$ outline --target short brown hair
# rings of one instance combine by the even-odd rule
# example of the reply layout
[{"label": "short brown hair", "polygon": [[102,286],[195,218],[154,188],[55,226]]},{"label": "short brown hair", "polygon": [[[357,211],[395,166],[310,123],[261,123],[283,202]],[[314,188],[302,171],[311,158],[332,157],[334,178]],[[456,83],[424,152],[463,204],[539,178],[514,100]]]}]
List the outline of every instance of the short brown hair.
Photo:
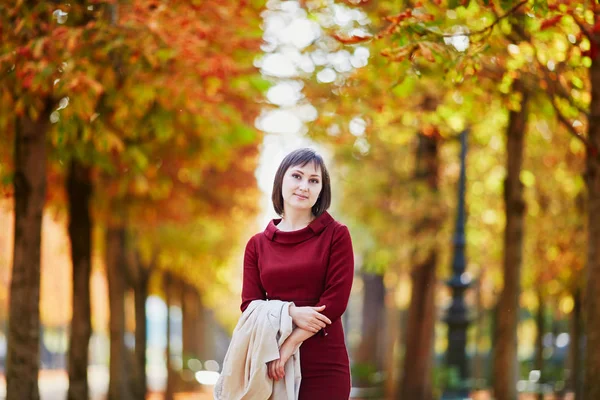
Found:
[{"label": "short brown hair", "polygon": [[322,190],[316,202],[312,208],[312,213],[317,217],[327,210],[331,203],[331,192],[330,177],[322,157],[313,150],[308,148],[302,148],[294,151],[287,155],[281,163],[275,175],[272,194],[272,200],[274,208],[277,214],[282,216],[284,211],[284,203],[282,193],[282,187],[284,175],[289,168],[296,166],[300,166],[304,167],[307,163],[312,163],[320,168],[322,176]]}]

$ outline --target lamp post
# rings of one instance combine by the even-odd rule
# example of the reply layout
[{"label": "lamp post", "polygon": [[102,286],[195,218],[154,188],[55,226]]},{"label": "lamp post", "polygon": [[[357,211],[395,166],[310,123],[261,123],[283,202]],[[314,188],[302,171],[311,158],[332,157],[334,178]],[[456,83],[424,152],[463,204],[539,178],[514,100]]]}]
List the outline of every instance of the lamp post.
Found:
[{"label": "lamp post", "polygon": [[461,164],[458,194],[458,201],[455,233],[453,242],[454,252],[452,267],[452,275],[447,283],[452,292],[452,301],[444,320],[448,326],[448,345],[446,357],[446,366],[449,373],[442,399],[469,399],[469,389],[467,385],[468,371],[466,351],[467,328],[470,321],[464,299],[464,292],[471,284],[471,278],[465,271],[466,267],[465,246],[466,241],[465,234],[465,224],[466,220],[465,205],[466,161],[468,128],[460,133],[461,151]]}]

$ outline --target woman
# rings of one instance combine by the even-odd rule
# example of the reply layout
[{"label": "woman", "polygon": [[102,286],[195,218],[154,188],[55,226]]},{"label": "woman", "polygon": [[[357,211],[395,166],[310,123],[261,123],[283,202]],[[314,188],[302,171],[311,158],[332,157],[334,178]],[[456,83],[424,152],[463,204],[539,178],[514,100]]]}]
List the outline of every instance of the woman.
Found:
[{"label": "woman", "polygon": [[341,317],[347,306],[354,274],[354,264],[351,237],[346,226],[334,220],[327,211],[331,201],[330,178],[322,158],[311,149],[299,149],[286,156],[279,167],[274,180],[272,199],[275,210],[281,217],[270,222],[264,232],[257,234],[250,239],[245,249],[242,300],[242,312],[255,299],[273,299],[292,302],[289,313],[296,327],[280,348],[280,358],[268,364],[268,374],[270,378],[277,380],[284,378],[284,365],[291,355],[300,344],[301,379],[299,400],[348,400],[351,387],[349,361],[344,339]]}]

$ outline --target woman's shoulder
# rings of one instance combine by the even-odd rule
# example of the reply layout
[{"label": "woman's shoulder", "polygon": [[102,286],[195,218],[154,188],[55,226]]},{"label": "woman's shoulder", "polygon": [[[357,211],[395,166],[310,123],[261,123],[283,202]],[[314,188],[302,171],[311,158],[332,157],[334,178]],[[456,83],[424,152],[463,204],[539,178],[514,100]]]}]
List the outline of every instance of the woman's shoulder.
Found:
[{"label": "woman's shoulder", "polygon": [[348,226],[340,220],[336,219],[332,216],[331,215],[331,220],[328,227],[332,233],[334,237],[339,236],[350,236],[350,232]]},{"label": "woman's shoulder", "polygon": [[260,239],[263,235],[263,232],[258,232],[250,236],[250,237],[247,242],[247,246],[252,245],[253,245],[260,240]]}]

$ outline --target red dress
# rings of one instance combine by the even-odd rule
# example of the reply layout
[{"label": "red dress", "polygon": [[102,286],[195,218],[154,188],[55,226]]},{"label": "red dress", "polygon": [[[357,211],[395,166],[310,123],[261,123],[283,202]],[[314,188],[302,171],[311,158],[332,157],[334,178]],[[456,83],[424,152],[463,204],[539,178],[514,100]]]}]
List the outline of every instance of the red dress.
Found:
[{"label": "red dress", "polygon": [[257,234],[250,239],[246,247],[244,261],[244,273],[241,308],[243,312],[250,302],[257,299],[274,299],[293,302],[298,306],[327,306],[323,312],[333,323],[305,341],[300,348],[301,373],[300,400],[348,400],[351,387],[349,361],[345,343],[341,317],[347,306],[354,274],[354,263],[351,239],[347,227],[333,219],[329,213],[324,212],[305,228],[289,232],[280,231],[277,226],[281,219],[271,221],[264,232]]}]

